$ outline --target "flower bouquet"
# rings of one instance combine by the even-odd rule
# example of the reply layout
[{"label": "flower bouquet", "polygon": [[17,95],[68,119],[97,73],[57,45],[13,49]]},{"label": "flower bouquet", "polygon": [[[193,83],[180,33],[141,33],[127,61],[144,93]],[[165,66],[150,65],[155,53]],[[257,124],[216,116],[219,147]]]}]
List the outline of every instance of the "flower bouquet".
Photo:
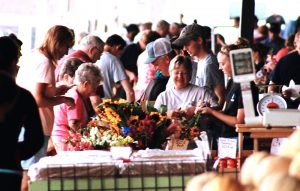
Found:
[{"label": "flower bouquet", "polygon": [[147,110],[143,111],[141,106],[137,103],[129,103],[122,99],[114,100],[106,99],[100,104],[99,104],[96,110],[97,116],[93,118],[87,125],[86,127],[82,128],[75,132],[71,132],[67,142],[75,150],[98,149],[107,149],[113,146],[131,146],[135,149],[156,148],[161,148],[161,145],[166,139],[164,132],[166,128],[170,123],[170,119],[167,118],[165,113],[157,111],[157,110],[149,105],[147,105]]},{"label": "flower bouquet", "polygon": [[69,132],[69,136],[67,140],[68,150],[95,150],[93,149],[102,150],[106,150],[110,148],[112,146],[127,146],[132,143],[133,143],[134,140],[129,136],[124,137],[118,134],[116,130],[112,128],[108,128],[102,125],[101,121],[100,121],[96,118],[92,118],[92,119],[87,125],[87,127],[76,129],[78,130],[70,130]]},{"label": "flower bouquet", "polygon": [[199,126],[199,121],[201,117],[201,116],[200,112],[194,115],[190,118],[186,118],[186,116],[184,113],[178,114],[180,113],[175,113],[177,114],[172,116],[172,122],[170,126],[168,127],[167,131],[169,134],[169,139],[167,143],[166,149],[169,150],[185,150],[189,148],[189,147],[193,147],[197,146],[194,143],[194,139],[199,137],[200,133]]},{"label": "flower bouquet", "polygon": [[197,137],[198,137],[200,133],[199,129],[200,123],[199,125],[199,121],[201,117],[201,113],[194,114],[191,118],[187,119],[184,114],[180,115],[176,114],[176,117],[172,117],[172,122],[170,126],[168,128],[168,133],[173,135],[176,138],[181,139],[185,139],[192,140]]}]

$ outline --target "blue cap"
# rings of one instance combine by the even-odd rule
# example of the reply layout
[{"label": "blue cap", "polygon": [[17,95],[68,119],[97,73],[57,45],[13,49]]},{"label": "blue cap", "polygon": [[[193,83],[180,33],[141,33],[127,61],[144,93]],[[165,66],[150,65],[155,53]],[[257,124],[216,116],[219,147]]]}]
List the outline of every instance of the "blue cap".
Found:
[{"label": "blue cap", "polygon": [[148,53],[148,57],[146,61],[145,60],[145,64],[148,64],[153,62],[158,58],[161,56],[165,55],[171,52],[172,51],[171,44],[169,40],[170,39],[164,38],[160,38],[152,42],[148,43],[146,47],[147,53]]}]

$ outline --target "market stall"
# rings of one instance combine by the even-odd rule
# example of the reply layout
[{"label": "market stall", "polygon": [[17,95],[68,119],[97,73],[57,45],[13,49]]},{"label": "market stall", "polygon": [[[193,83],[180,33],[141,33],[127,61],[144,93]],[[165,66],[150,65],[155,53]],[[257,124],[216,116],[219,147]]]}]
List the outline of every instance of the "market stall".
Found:
[{"label": "market stall", "polygon": [[30,191],[78,190],[141,190],[145,189],[150,190],[183,190],[188,180],[194,175],[202,173],[206,171],[206,161],[201,157],[198,149],[186,151],[164,151],[156,149],[154,150],[145,150],[134,153],[130,158],[125,160],[117,159],[113,159],[112,153],[108,151],[92,151],[62,152],[53,157],[48,157],[44,158],[34,165],[29,170],[29,175],[31,180],[30,187]]}]

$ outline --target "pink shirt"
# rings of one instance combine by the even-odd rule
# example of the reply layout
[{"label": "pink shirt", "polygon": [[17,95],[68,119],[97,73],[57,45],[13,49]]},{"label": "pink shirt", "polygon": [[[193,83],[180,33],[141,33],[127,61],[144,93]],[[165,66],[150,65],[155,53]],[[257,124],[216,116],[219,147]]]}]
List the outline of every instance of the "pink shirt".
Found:
[{"label": "pink shirt", "polygon": [[143,51],[139,56],[137,61],[138,73],[139,77],[136,85],[134,88],[135,93],[135,97],[137,100],[141,98],[141,97],[151,80],[155,79],[155,75],[156,71],[154,66],[150,63],[149,64],[145,64],[145,62],[148,57],[147,51]]},{"label": "pink shirt", "polygon": [[[54,111],[55,117],[53,129],[51,137],[55,146],[56,146],[62,143],[65,143],[68,137],[69,133],[69,129],[68,122],[71,120],[78,120],[80,124],[81,127],[84,127],[87,123],[89,119],[89,117],[86,111],[86,108],[82,98],[78,93],[76,89],[76,87],[75,87],[71,89],[65,94],[65,96],[74,98],[75,103],[75,107],[74,109],[70,109],[66,104],[61,104],[54,107]],[[59,147],[58,150],[60,150]]]}]

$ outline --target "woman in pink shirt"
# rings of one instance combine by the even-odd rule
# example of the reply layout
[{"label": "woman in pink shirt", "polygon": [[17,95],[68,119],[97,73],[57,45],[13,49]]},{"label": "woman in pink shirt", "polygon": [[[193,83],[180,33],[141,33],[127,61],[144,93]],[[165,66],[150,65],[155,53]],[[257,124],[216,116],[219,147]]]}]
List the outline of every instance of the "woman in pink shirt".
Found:
[{"label": "woman in pink shirt", "polygon": [[91,103],[89,97],[96,94],[96,90],[102,79],[101,73],[98,67],[91,63],[84,63],[76,70],[74,84],[75,82],[76,86],[70,89],[65,95],[74,99],[75,103],[75,108],[71,108],[66,104],[61,104],[54,107],[54,111],[55,117],[53,129],[51,137],[56,150],[57,151],[67,150],[67,146],[66,142],[69,135],[69,131],[72,129],[75,130],[86,125],[89,120],[94,114]]}]

